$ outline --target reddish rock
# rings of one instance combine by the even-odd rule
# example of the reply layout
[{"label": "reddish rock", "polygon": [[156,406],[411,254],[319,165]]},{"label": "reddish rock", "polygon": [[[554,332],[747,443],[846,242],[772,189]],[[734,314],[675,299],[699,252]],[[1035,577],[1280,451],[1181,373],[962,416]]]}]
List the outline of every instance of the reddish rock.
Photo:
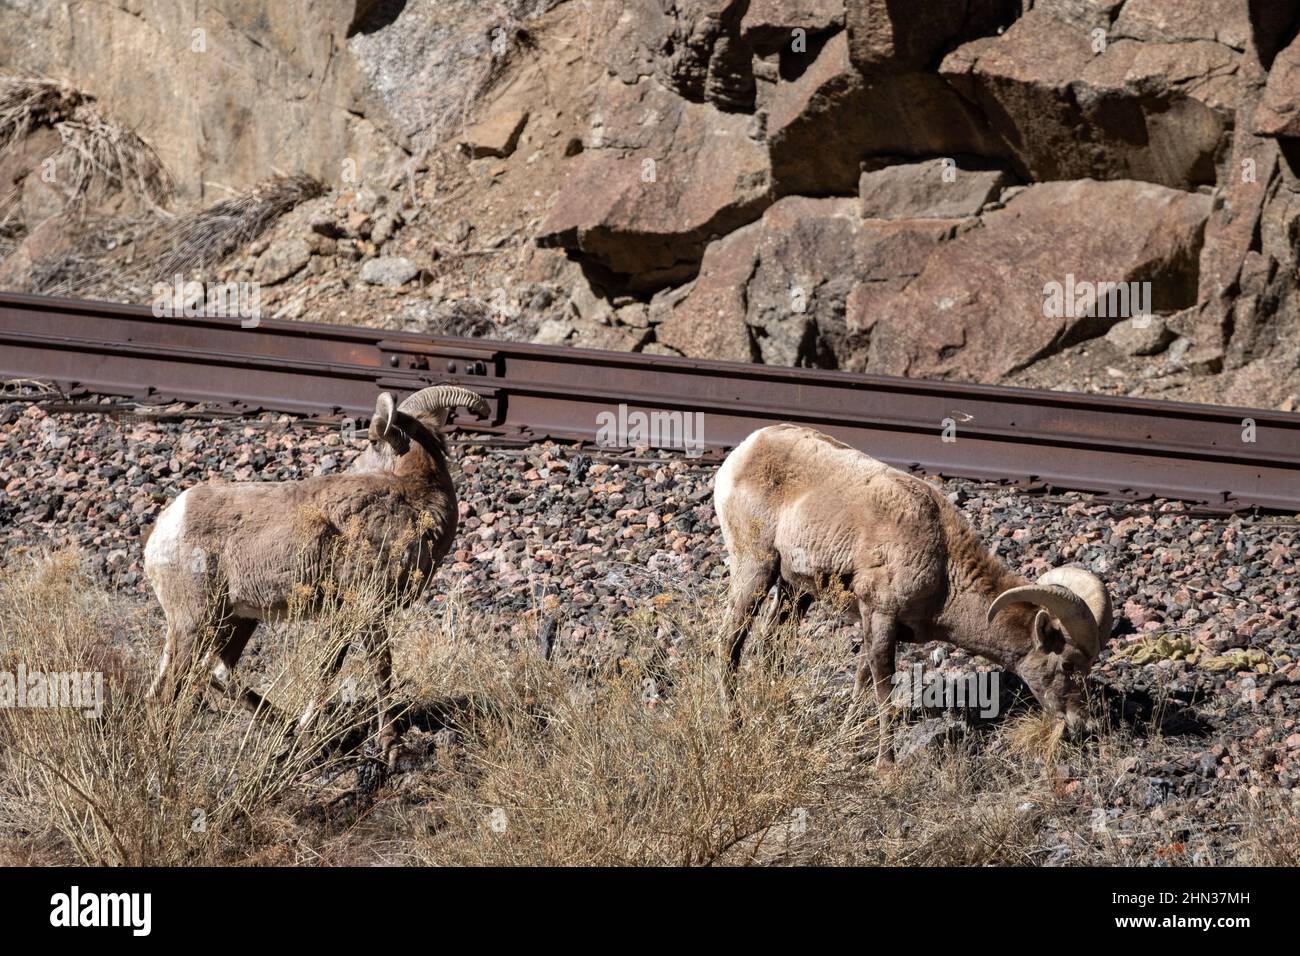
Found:
[{"label": "reddish rock", "polygon": [[1269,72],[1263,96],[1253,117],[1253,132],[1258,135],[1274,137],[1300,137],[1300,38],[1298,38],[1276,56]]},{"label": "reddish rock", "polygon": [[[1235,330],[1242,330],[1242,339],[1253,339],[1252,330],[1269,317],[1270,310],[1259,301],[1265,290],[1250,278],[1259,272],[1247,265],[1259,255],[1256,245],[1271,185],[1278,168],[1278,145],[1251,128],[1260,106],[1267,74],[1252,46],[1242,58],[1238,79],[1240,91],[1232,149],[1219,184],[1224,201],[1217,204],[1209,220],[1200,263],[1198,304],[1190,317],[1193,337],[1207,347],[1221,349]],[[1248,279],[1243,290],[1243,275]]]},{"label": "reddish rock", "polygon": [[923,4],[910,0],[847,0],[847,28],[850,52],[854,66],[866,74],[899,70],[919,70],[929,67],[937,56],[957,41],[994,33],[1012,23],[1019,14],[1020,4],[1011,0],[928,0]]},{"label": "reddish rock", "polygon": [[756,361],[759,354],[745,320],[744,286],[752,271],[757,225],[749,225],[710,246],[704,256],[699,277],[689,293],[657,328],[656,341],[688,357],[705,357],[734,361]]},{"label": "reddish rock", "polygon": [[1214,41],[1238,50],[1244,49],[1250,41],[1251,27],[1247,4],[1237,0],[1125,0],[1121,3],[1110,0],[1107,15],[1112,15],[1115,7],[1121,8],[1118,17],[1114,17],[1113,35],[1147,41],[1178,42],[1189,39]]},{"label": "reddish rock", "polygon": [[696,272],[707,241],[755,219],[771,200],[769,168],[764,149],[747,135],[749,118],[684,101],[648,80],[634,87],[617,87],[604,112],[599,143],[584,153],[539,231],[538,244],[560,246],[626,279],[633,289],[651,289],[687,279]]},{"label": "reddish rock", "polygon": [[797,30],[803,30],[802,39],[806,40],[843,25],[845,21],[846,7],[845,0],[751,0],[745,12],[741,25],[741,36],[753,49],[763,52],[793,50]]},{"label": "reddish rock", "polygon": [[1099,36],[1035,7],[999,37],[979,39],[960,47],[945,58],[939,72],[985,113],[1003,142],[1000,152],[1031,180],[1082,178],[1146,180],[1184,189],[1215,180],[1215,160],[1232,125],[1236,105],[1238,52],[1219,42],[1179,37],[1174,43]]},{"label": "reddish rock", "polygon": [[470,128],[461,138],[461,146],[472,158],[491,157],[508,157],[514,152],[521,134],[529,118],[528,112],[520,110],[502,110]]},{"label": "reddish rock", "polygon": [[996,155],[1001,147],[985,121],[936,74],[915,72],[864,77],[850,61],[849,40],[843,31],[830,38],[804,72],[793,80],[777,83],[768,102],[766,129],[771,155],[773,181],[777,194],[848,194],[856,191],[862,159],[871,156],[910,155],[950,156],[958,154]]},{"label": "reddish rock", "polygon": [[908,219],[917,218],[960,219],[978,214],[985,205],[996,198],[1003,187],[1011,183],[1004,170],[993,168],[970,168],[968,163],[958,164],[954,159],[937,159],[913,163],[897,164],[864,171],[859,179],[859,196],[863,218]]},{"label": "reddish rock", "polygon": [[1117,318],[1080,315],[1045,315],[1046,284],[1066,284],[1071,274],[1080,282],[1125,282],[1151,280],[1152,305],[1157,312],[1194,302],[1197,258],[1210,205],[1210,198],[1133,181],[1105,182],[1083,181],[1033,185],[1011,199],[1005,208],[984,215],[982,228],[967,232],[935,249],[919,276],[901,294],[885,302],[875,324],[868,370],[889,374],[991,382],[1084,337],[1102,334]]},{"label": "reddish rock", "polygon": [[772,364],[859,368],[865,363],[867,339],[875,309],[866,289],[897,293],[917,274],[936,245],[950,233],[955,223],[944,221],[866,221],[860,218],[855,200],[786,197],[767,210],[762,219],[709,246],[699,276],[688,295],[678,301],[658,330],[658,340],[688,356],[762,361]]},{"label": "reddish rock", "polygon": [[667,5],[654,0],[636,0],[626,5],[610,49],[614,59],[609,68],[625,82],[634,83],[643,77],[653,76],[664,86],[689,102],[710,103],[730,112],[752,110],[755,92],[750,49],[741,37],[741,21],[746,12],[747,0],[679,0]]}]

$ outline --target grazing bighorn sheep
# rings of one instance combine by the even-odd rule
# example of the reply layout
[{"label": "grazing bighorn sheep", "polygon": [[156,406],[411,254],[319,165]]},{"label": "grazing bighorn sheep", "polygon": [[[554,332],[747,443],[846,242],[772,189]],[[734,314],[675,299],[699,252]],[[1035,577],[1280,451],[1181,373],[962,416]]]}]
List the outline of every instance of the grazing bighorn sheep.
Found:
[{"label": "grazing bighorn sheep", "polygon": [[[286,616],[292,602],[312,613],[356,585],[380,583],[386,607],[377,607],[374,624],[360,635],[374,660],[378,685],[379,743],[391,767],[397,752],[395,717],[385,705],[391,691],[391,656],[383,623],[384,612],[412,602],[421,592],[450,548],[458,523],[458,503],[439,426],[450,408],[463,405],[484,417],[489,406],[474,392],[451,385],[423,389],[396,406],[391,393],[379,395],[369,429],[370,446],[347,472],[295,481],[230,483],[213,480],[186,490],[165,508],[146,538],[144,570],[166,614],[167,632],[159,673],[149,693],[174,702],[203,630],[212,628],[212,644],[201,650],[215,655],[209,684],[234,696],[232,673],[258,623]],[[252,711],[268,707],[261,696],[249,689],[237,696]],[[299,732],[310,726],[321,703],[316,699],[298,720]],[[325,684],[338,674],[347,646],[326,665]]]},{"label": "grazing bighorn sheep", "polygon": [[730,701],[743,645],[760,602],[773,586],[790,588],[800,595],[795,612],[805,611],[813,596],[839,585],[854,599],[865,633],[854,693],[862,697],[869,673],[882,710],[879,764],[892,761],[888,706],[897,642],[946,641],[981,655],[1022,677],[1046,712],[1061,715],[1074,732],[1084,725],[1083,680],[1110,634],[1113,610],[1103,583],[1089,571],[1075,566],[1053,569],[1032,583],[1008,570],[986,551],[959,511],[930,484],[884,464],[810,428],[783,423],[756,431],[729,454],[715,477],[714,501],[730,563],[731,608],[728,626],[723,635],[723,690]]}]

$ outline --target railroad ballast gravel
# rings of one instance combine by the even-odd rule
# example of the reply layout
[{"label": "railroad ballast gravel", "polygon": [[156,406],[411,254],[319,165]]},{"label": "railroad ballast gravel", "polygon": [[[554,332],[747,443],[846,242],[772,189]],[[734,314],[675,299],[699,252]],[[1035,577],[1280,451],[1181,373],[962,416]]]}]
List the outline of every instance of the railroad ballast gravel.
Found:
[{"label": "railroad ballast gravel", "polygon": [[[1029,495],[1009,487],[945,479],[942,487],[1004,561],[1031,577],[1066,561],[1086,564],[1108,580],[1116,610],[1114,637],[1093,673],[1094,682],[1125,712],[1142,713],[1150,700],[1161,700],[1168,745],[1157,763],[1132,767],[1135,799],[1175,832],[1181,816],[1189,823],[1228,788],[1300,790],[1300,564],[1296,560],[1300,523],[1295,516],[1205,516],[1178,502],[1112,503],[1078,495]],[[495,612],[509,643],[531,638],[549,619],[558,651],[577,660],[617,652],[613,623],[672,594],[708,600],[725,586],[725,562],[711,500],[713,464],[667,452],[616,453],[551,443],[496,448],[470,440],[453,442],[462,523],[456,541],[429,594],[436,603],[454,586],[476,607]],[[0,542],[9,563],[56,544],[79,544],[107,585],[151,602],[141,571],[141,535],[172,497],[208,476],[237,481],[295,479],[344,470],[365,445],[364,434],[282,415],[181,421],[94,414],[47,414],[37,403],[0,403]],[[969,656],[948,649],[944,667],[969,665]],[[851,632],[845,629],[845,660],[849,665]],[[907,656],[929,659],[927,647]]]}]

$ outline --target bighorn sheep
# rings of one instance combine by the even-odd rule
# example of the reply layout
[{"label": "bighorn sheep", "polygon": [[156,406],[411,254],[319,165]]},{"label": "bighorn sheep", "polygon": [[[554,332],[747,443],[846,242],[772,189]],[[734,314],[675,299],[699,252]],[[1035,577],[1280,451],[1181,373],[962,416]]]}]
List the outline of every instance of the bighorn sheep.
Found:
[{"label": "bighorn sheep", "polygon": [[[200,650],[215,655],[209,683],[234,696],[232,673],[258,623],[283,617],[295,601],[312,613],[356,584],[380,582],[388,609],[414,601],[450,548],[458,523],[458,505],[440,427],[449,409],[463,404],[482,417],[489,409],[483,398],[461,387],[435,386],[418,391],[397,406],[389,392],[379,395],[369,429],[370,446],[348,472],[296,481],[228,483],[212,480],[186,490],[165,508],[145,539],[144,570],[165,612],[167,632],[159,673],[149,693],[174,702],[202,631],[211,628],[212,644]],[[374,659],[378,688],[379,742],[390,767],[398,753],[394,714],[385,705],[391,691],[391,656],[382,622],[384,608],[376,608],[375,624],[360,636]],[[260,695],[248,689],[237,697],[253,711],[268,706]],[[347,647],[326,665],[323,681],[326,686],[342,666]],[[321,703],[316,699],[297,721],[300,732],[310,726]]]},{"label": "bighorn sheep", "polygon": [[949,501],[926,482],[888,466],[832,438],[805,427],[783,424],[757,430],[729,454],[715,477],[714,501],[730,563],[730,618],[723,636],[723,691],[730,700],[743,647],[757,608],[771,587],[788,588],[800,594],[795,613],[805,611],[813,596],[837,585],[853,598],[865,632],[854,692],[861,698],[869,674],[882,709],[878,764],[892,761],[888,706],[897,642],[946,641],[981,655],[1022,677],[1047,712],[1063,716],[1071,732],[1084,725],[1083,680],[1110,634],[1113,610],[1103,582],[1087,570],[1074,566],[1052,569],[1033,583],[1011,572],[985,551],[972,529]]}]

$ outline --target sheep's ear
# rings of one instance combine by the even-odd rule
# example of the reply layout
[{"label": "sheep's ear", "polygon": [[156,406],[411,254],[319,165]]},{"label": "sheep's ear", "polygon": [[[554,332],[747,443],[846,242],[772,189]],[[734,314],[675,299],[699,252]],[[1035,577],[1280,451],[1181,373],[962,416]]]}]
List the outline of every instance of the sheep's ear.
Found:
[{"label": "sheep's ear", "polygon": [[1040,609],[1034,616],[1031,627],[1034,645],[1038,649],[1047,652],[1060,651],[1065,637],[1052,625],[1050,616],[1047,611]]},{"label": "sheep's ear", "polygon": [[384,442],[390,446],[397,456],[404,455],[409,449],[409,440],[399,423],[401,415],[395,408],[394,398],[391,393],[385,392],[378,397],[369,428],[369,438],[372,443]]}]

